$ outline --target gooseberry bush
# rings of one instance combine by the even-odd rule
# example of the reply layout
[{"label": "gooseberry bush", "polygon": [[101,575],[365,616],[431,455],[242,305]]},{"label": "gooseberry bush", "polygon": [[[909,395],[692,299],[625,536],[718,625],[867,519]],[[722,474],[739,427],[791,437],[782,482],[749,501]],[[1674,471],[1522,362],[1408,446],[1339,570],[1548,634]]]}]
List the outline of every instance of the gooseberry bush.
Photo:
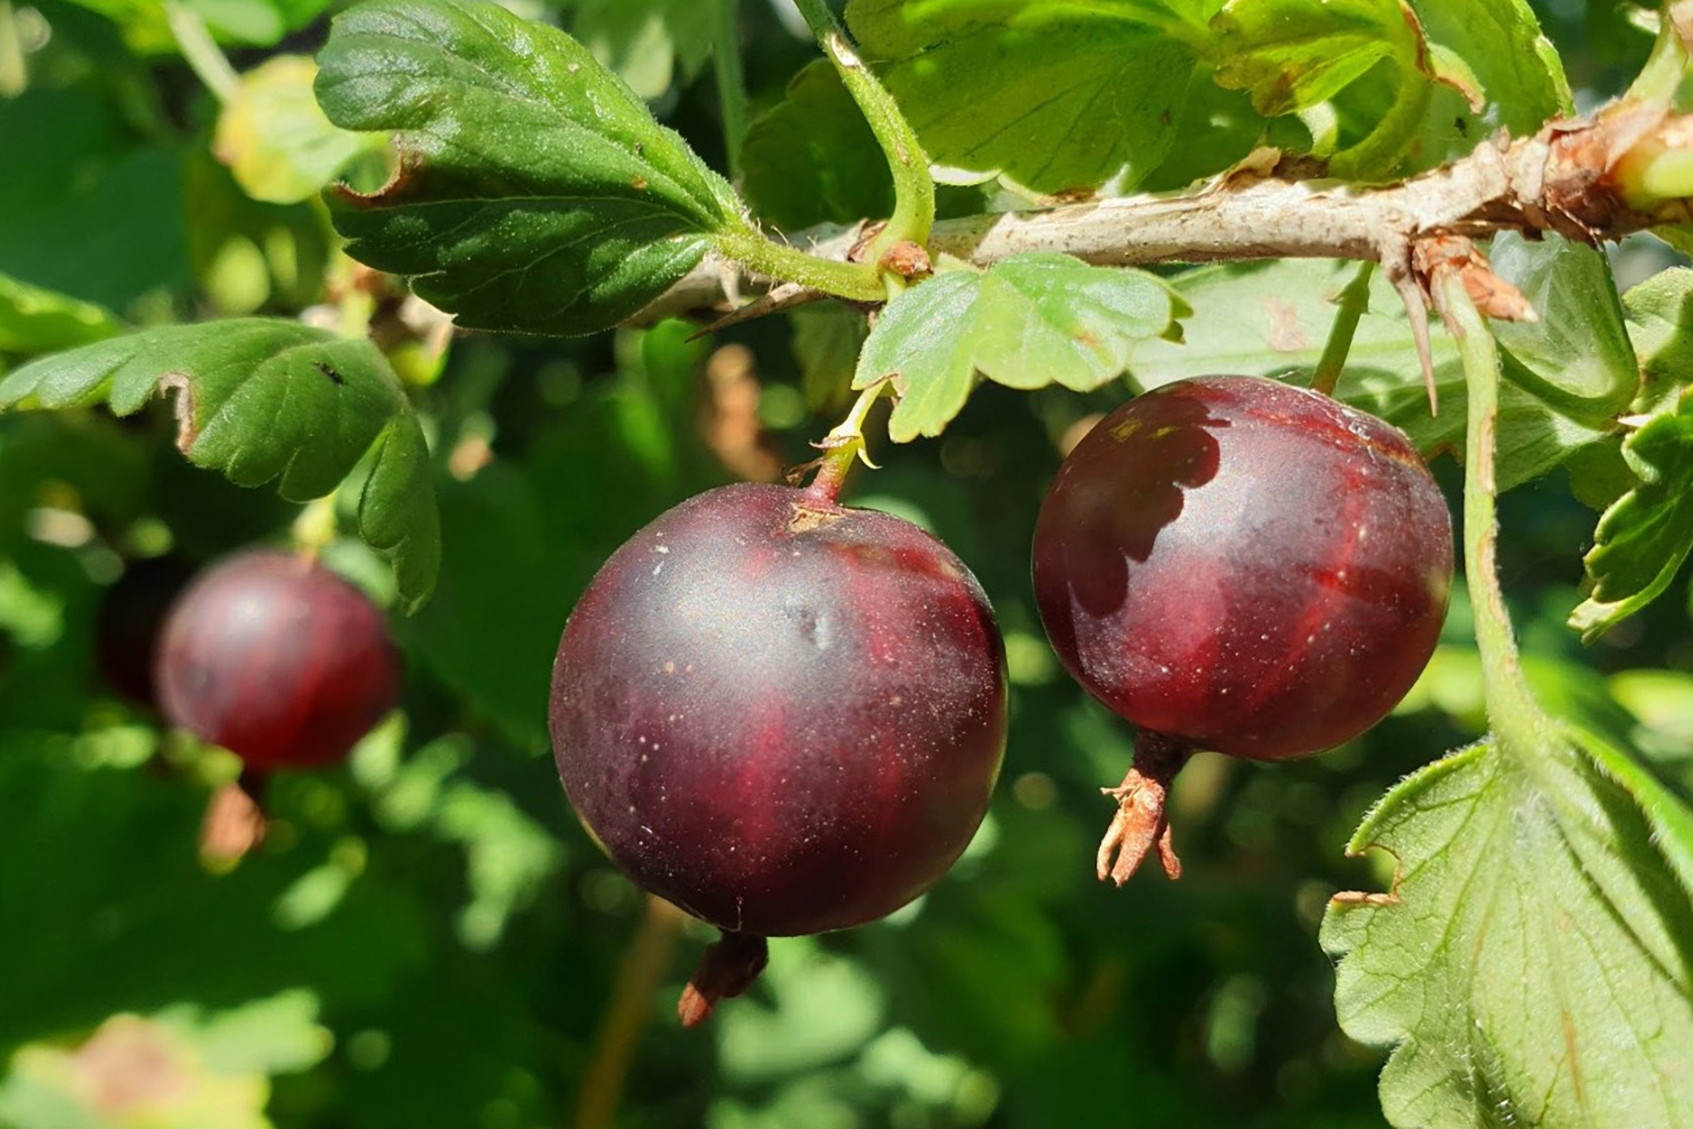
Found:
[{"label": "gooseberry bush", "polygon": [[1693,6],[1499,0],[568,0],[288,0],[0,0],[0,130],[10,163],[0,228],[0,811],[13,847],[1,867],[0,1124],[255,1124],[281,1124],[1077,1125],[1686,1127],[1693,1108],[1693,296]]}]

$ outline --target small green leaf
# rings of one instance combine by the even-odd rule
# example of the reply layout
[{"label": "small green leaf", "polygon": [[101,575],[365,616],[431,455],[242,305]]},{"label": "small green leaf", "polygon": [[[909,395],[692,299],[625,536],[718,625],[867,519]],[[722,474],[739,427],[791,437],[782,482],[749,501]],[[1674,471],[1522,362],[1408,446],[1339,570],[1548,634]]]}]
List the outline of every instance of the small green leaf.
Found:
[{"label": "small green leaf", "polygon": [[469,0],[373,0],[339,15],[321,57],[315,92],[330,120],[346,129],[393,132],[401,165],[386,187],[368,196],[344,190],[335,218],[352,255],[375,267],[412,277],[414,290],[468,327],[579,335],[605,328],[638,311],[701,260],[715,232],[746,234],[732,190],[673,131],[662,128],[623,82],[605,71],[585,48],[555,28],[521,19],[497,5]]},{"label": "small green leaf", "polygon": [[112,313],[100,306],[22,282],[0,273],[0,351],[30,354],[54,351],[108,338],[122,331],[122,324]]},{"label": "small green leaf", "polygon": [[893,186],[886,161],[867,122],[831,63],[820,59],[801,70],[788,87],[786,99],[751,123],[742,154],[745,193],[757,214],[780,228],[797,229],[827,222],[845,223],[888,216],[894,208]]},{"label": "small green leaf", "polygon": [[1656,410],[1693,383],[1693,269],[1678,267],[1662,271],[1629,290],[1622,300],[1627,316],[1628,329],[1643,380],[1640,410]]},{"label": "small green leaf", "polygon": [[861,353],[853,387],[862,389],[890,377],[901,398],[889,421],[890,436],[901,443],[922,435],[938,435],[963,406],[977,372],[1003,385],[1028,390],[1056,383],[1080,392],[1093,389],[1121,373],[1136,340],[1173,335],[1186,307],[1159,278],[1140,271],[1088,266],[1069,256],[1043,253],[1012,256],[985,273],[964,269],[945,272],[899,296],[885,308]]},{"label": "small green leaf", "polygon": [[287,320],[239,319],[149,330],[44,358],[19,368],[0,381],[0,408],[65,408],[107,403],[117,416],[131,415],[161,393],[175,393],[179,427],[178,446],[194,465],[219,470],[240,486],[257,486],[276,479],[283,497],[301,502],[329,493],[368,455],[370,471],[359,504],[360,533],[374,547],[391,557],[401,598],[409,611],[421,605],[433,588],[439,563],[440,533],[427,447],[417,417],[385,361],[369,341],[346,339]]},{"label": "small green leaf", "polygon": [[879,70],[946,183],[973,183],[998,175],[1039,192],[1077,191],[1108,185],[1118,190],[1134,188],[1165,160],[1174,142],[1208,19],[1220,4],[1212,0],[1119,0],[1087,5],[1048,0],[1009,5],[1000,0],[945,0],[913,5],[899,0],[852,0],[845,13],[850,27],[869,57],[887,61]]},{"label": "small green leaf", "polygon": [[254,199],[276,203],[294,203],[314,197],[353,160],[380,147],[380,140],[336,128],[324,115],[311,93],[317,66],[307,57],[278,55],[243,76],[232,97],[222,107],[213,144],[217,157],[228,166],[244,192]]},{"label": "small green leaf", "polygon": [[1663,593],[1693,550],[1693,390],[1688,390],[1669,408],[1655,415],[1625,440],[1621,452],[1640,484],[1613,504],[1601,517],[1585,565],[1594,587],[1586,600],[1571,613],[1570,622],[1589,642]]},{"label": "small green leaf", "polygon": [[1693,839],[1686,810],[1665,793],[1641,791],[1643,774],[1603,744],[1571,730],[1551,730],[1544,749],[1512,751],[1484,742],[1428,767],[1396,786],[1366,819],[1348,847],[1354,855],[1378,847],[1394,855],[1397,870],[1392,894],[1341,894],[1332,901],[1321,931],[1323,948],[1338,958],[1336,1004],[1343,1030],[1361,1042],[1395,1047],[1379,1083],[1388,1122],[1418,1129],[1529,1125],[1578,1129],[1671,1129],[1693,1123],[1693,1073],[1685,1069],[1693,1030],[1693,912],[1685,884]]}]

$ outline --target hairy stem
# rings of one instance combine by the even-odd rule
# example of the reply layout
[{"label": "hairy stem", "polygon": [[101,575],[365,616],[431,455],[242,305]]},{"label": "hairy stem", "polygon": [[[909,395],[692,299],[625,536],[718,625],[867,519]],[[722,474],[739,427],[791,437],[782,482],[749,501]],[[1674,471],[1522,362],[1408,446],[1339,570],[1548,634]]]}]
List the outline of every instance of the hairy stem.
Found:
[{"label": "hairy stem", "polygon": [[1500,363],[1495,340],[1456,271],[1436,278],[1435,300],[1459,346],[1468,393],[1464,501],[1464,548],[1465,574],[1474,615],[1475,632],[1483,669],[1483,684],[1490,722],[1503,747],[1527,755],[1541,747],[1546,723],[1524,679],[1509,614],[1498,582],[1495,461]]},{"label": "hairy stem", "polygon": [[[773,241],[748,228],[736,228],[715,236],[716,247],[724,258],[740,265],[754,274],[796,284],[839,297],[861,301],[879,301],[885,298],[885,289],[874,264],[852,263],[808,254],[794,247]],[[717,285],[721,288],[722,280],[719,275]]]},{"label": "hairy stem", "polygon": [[1327,395],[1333,395],[1348,356],[1359,320],[1368,307],[1370,281],[1375,263],[1366,260],[1340,294],[1337,314],[1314,374],[1312,388]]},{"label": "hairy stem", "polygon": [[741,154],[748,127],[748,100],[740,54],[737,21],[738,0],[709,0],[715,6],[712,33],[713,65],[722,117],[729,175],[732,182],[739,183],[742,177]]},{"label": "hairy stem", "polygon": [[614,1124],[635,1052],[652,1011],[651,1002],[670,966],[683,915],[681,911],[656,896],[648,895],[646,916],[620,963],[589,1063],[584,1074],[573,1124],[576,1129],[605,1129]]},{"label": "hairy stem", "polygon": [[879,263],[883,254],[899,242],[926,243],[934,222],[935,206],[934,185],[922,145],[889,92],[862,61],[823,0],[796,0],[801,12],[863,114],[887,160],[895,189],[895,208],[882,230],[870,242],[864,258],[871,263]]}]

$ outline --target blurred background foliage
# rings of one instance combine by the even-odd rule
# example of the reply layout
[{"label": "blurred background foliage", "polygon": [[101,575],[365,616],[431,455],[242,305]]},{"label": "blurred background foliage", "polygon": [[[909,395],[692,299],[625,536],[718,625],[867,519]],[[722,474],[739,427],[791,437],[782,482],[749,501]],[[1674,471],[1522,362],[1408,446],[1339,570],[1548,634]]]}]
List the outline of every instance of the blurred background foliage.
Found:
[{"label": "blurred background foliage", "polygon": [[[184,464],[164,404],[123,423],[92,411],[0,417],[0,1008],[0,1125],[20,1129],[628,1125],[752,1128],[1169,1125],[1326,1129],[1381,1125],[1374,1082],[1383,1057],[1338,1033],[1316,927],[1331,892],[1386,884],[1383,859],[1344,860],[1340,848],[1371,802],[1401,775],[1482,732],[1480,679],[1461,594],[1430,670],[1397,712],[1365,738],[1310,762],[1263,768],[1200,756],[1174,790],[1183,882],[1146,875],[1117,891],[1092,880],[1092,847],[1110,812],[1097,788],[1122,776],[1131,735],[1065,678],[1042,637],[1029,589],[1027,548],[1036,510],[1068,433],[1123,395],[981,390],[943,439],[875,452],[886,466],[851,483],[852,502],[887,509],[932,528],[977,572],[1001,616],[1013,685],[1013,726],[1001,786],[983,831],[946,881],[893,919],[845,934],[777,942],[766,978],[696,1034],[674,1022],[673,999],[710,931],[648,902],[606,862],[569,813],[548,754],[544,706],[552,653],[575,596],[615,545],[665,507],[735,478],[778,478],[833,423],[863,320],[836,308],[756,322],[695,342],[679,323],[567,343],[443,333],[439,320],[338,256],[315,187],[332,167],[370,157],[371,147],[265,146],[280,133],[318,128],[298,77],[325,32],[324,0],[0,0],[0,366],[140,325],[255,312],[372,322],[424,414],[436,455],[446,554],[437,595],[418,616],[396,621],[409,669],[405,703],[338,771],[276,780],[272,841],[227,874],[203,867],[194,847],[209,788],[234,772],[229,755],[195,746],[119,690],[141,676],[121,623],[187,570],[239,545],[286,539],[296,508]],[[1503,579],[1546,703],[1641,751],[1684,793],[1693,787],[1693,636],[1685,599],[1664,599],[1587,650],[1565,626],[1594,522],[1559,473],[1504,498]],[[583,0],[563,8],[518,5],[576,31],[719,168],[725,165],[707,44],[714,5],[693,0]],[[1538,5],[1586,108],[1621,88],[1650,46],[1627,4],[1554,0]],[[772,106],[815,51],[784,4],[743,0],[743,57],[755,109]],[[250,79],[222,115],[171,30],[188,10]],[[385,566],[356,540],[337,540],[326,557],[380,599],[393,598]],[[1661,246],[1638,240],[1616,262],[1624,285],[1664,264]],[[754,131],[749,176],[779,124]]]}]

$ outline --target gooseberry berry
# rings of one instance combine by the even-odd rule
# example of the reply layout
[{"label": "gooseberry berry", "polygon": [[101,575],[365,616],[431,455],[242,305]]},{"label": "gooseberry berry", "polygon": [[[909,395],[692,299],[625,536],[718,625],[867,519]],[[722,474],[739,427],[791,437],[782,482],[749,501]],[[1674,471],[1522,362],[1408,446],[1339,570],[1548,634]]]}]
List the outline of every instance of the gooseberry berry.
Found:
[{"label": "gooseberry berry", "polygon": [[1142,395],[1105,417],[1066,457],[1040,513],[1033,545],[1034,586],[1043,623],[1063,664],[1087,690],[1138,728],[1135,768],[1117,789],[1118,816],[1099,851],[1100,876],[1124,881],[1154,844],[1172,878],[1179,872],[1163,810],[1164,789],[1191,752],[1200,748],[1261,761],[1305,756],[1352,739],[1378,722],[1408,690],[1432,654],[1446,610],[1453,568],[1451,521],[1443,497],[1413,445],[1397,428],[1318,393],[1255,377],[1215,376],[1181,381]]}]

